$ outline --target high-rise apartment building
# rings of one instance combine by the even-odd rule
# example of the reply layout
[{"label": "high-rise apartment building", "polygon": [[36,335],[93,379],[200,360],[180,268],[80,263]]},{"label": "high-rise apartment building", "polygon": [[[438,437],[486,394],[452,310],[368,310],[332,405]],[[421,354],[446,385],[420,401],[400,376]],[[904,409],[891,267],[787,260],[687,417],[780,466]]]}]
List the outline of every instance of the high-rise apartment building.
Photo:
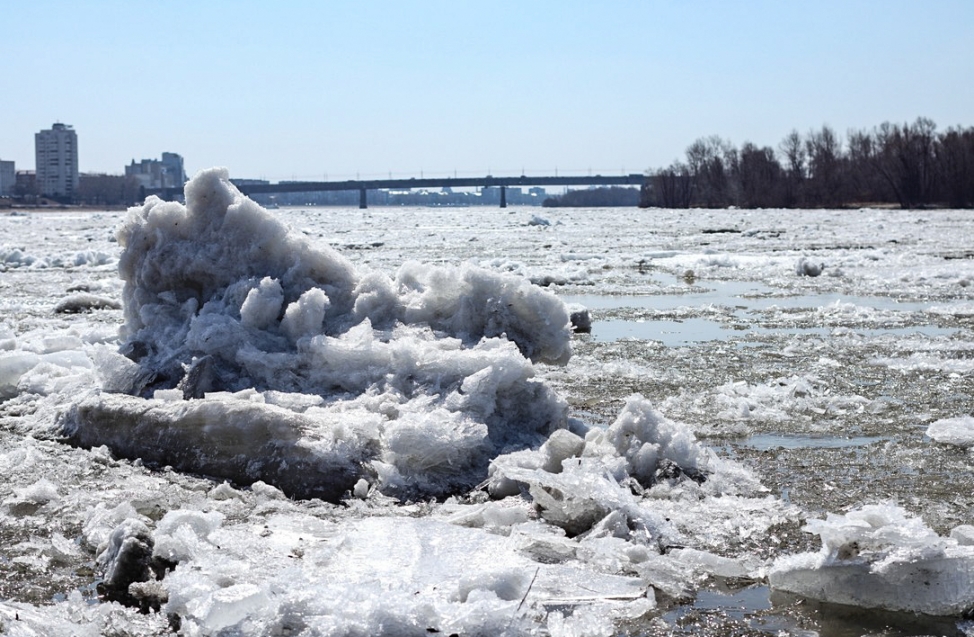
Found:
[{"label": "high-rise apartment building", "polygon": [[38,187],[42,195],[56,197],[72,197],[76,190],[79,180],[77,134],[71,126],[56,122],[50,130],[43,130],[35,134],[36,178]]}]

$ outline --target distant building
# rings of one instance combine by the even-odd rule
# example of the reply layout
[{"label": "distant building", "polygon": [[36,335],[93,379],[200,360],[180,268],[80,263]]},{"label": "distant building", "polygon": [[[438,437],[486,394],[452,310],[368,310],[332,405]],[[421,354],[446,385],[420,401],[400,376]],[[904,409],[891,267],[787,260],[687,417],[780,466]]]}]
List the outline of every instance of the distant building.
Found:
[{"label": "distant building", "polygon": [[0,197],[7,197],[13,195],[16,182],[15,161],[6,161],[0,160]]},{"label": "distant building", "polygon": [[185,172],[183,158],[177,153],[162,152],[162,163],[168,176],[180,187],[187,182],[187,177]]},{"label": "distant building", "polygon": [[50,130],[43,130],[35,134],[36,181],[41,195],[54,197],[72,198],[77,188],[79,179],[77,134],[71,126],[56,122]]},{"label": "distant building", "polygon": [[15,188],[18,194],[38,194],[36,175],[36,171],[26,170],[22,170],[20,171],[16,171],[15,182]]},{"label": "distant building", "polygon": [[161,160],[145,159],[138,163],[133,159],[130,165],[125,167],[125,175],[136,179],[139,186],[146,188],[181,188],[187,180],[182,157],[175,153],[163,152]]}]

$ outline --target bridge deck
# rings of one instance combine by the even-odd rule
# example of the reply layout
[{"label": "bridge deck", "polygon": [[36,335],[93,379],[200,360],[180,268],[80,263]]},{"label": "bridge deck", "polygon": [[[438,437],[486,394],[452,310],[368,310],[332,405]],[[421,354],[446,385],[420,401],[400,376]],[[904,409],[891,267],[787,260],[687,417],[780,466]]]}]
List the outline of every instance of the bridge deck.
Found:
[{"label": "bridge deck", "polygon": [[[243,194],[295,193],[300,192],[389,190],[436,188],[477,188],[500,187],[538,186],[613,185],[641,185],[645,179],[644,174],[634,173],[626,175],[606,176],[601,175],[579,176],[535,176],[495,177],[489,175],[485,177],[387,179],[373,180],[318,181],[266,183],[251,184],[247,183],[235,184]],[[180,193],[182,189],[164,188],[166,189],[145,189],[145,195],[156,194],[167,200]]]}]

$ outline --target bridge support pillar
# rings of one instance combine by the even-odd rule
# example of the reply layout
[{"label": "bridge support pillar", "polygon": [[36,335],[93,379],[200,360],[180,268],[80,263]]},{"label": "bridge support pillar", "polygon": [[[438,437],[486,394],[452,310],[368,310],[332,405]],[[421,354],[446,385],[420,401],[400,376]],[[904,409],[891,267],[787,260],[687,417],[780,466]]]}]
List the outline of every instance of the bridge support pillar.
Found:
[{"label": "bridge support pillar", "polygon": [[502,185],[500,188],[500,208],[507,208],[506,195],[506,186]]},{"label": "bridge support pillar", "polygon": [[367,209],[367,193],[366,189],[362,188],[361,187],[360,192],[359,209]]}]

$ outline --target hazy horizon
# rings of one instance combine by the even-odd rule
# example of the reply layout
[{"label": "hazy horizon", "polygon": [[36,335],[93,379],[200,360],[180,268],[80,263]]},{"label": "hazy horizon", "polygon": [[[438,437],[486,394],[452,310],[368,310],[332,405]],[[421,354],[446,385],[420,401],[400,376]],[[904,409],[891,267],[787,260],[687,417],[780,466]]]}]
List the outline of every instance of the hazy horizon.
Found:
[{"label": "hazy horizon", "polygon": [[738,145],[746,141],[775,147],[787,133],[829,125],[844,137],[846,131],[929,116],[941,128],[969,124],[974,92],[974,4],[959,1],[818,3],[797,6],[769,2],[680,4],[659,2],[490,4],[447,3],[346,5],[176,2],[157,7],[98,1],[82,5],[45,1],[4,7],[10,29],[0,47],[9,65],[0,133],[0,159],[15,161],[18,169],[34,168],[34,133],[59,121],[73,126],[79,135],[80,171],[119,174],[132,159],[157,158],[166,150],[184,156],[188,175],[212,165],[228,166],[233,177],[277,180],[449,175],[640,172],[670,164],[698,137],[716,134]]}]

